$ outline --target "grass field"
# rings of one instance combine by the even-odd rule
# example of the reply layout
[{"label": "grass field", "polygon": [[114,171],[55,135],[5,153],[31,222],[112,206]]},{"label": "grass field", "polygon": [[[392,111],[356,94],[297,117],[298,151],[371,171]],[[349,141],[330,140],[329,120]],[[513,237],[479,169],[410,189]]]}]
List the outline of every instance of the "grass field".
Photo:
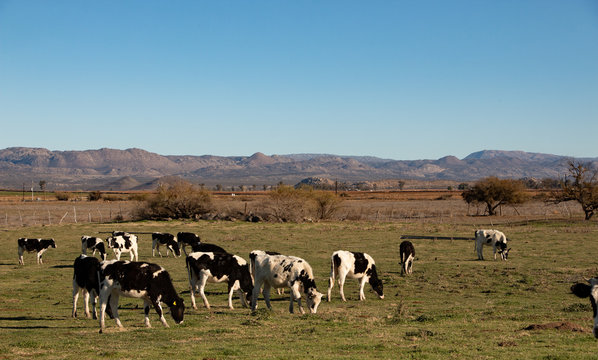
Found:
[{"label": "grass field", "polygon": [[[292,224],[258,224],[235,222],[147,222],[112,224],[69,224],[6,229],[0,233],[0,358],[149,358],[162,357],[204,359],[239,358],[389,358],[442,359],[448,358],[503,359],[598,359],[598,341],[591,335],[592,319],[589,300],[570,295],[569,287],[584,276],[597,276],[598,223],[572,220],[520,221],[497,226],[511,239],[510,260],[505,262],[491,260],[491,248],[484,249],[487,261],[477,261],[472,240],[413,240],[417,254],[412,277],[401,277],[397,261],[400,234],[472,237],[475,228],[491,226],[475,217],[476,224],[454,221],[449,224],[422,222],[343,222]],[[208,284],[207,295],[213,309],[187,309],[183,325],[175,325],[167,310],[168,329],[161,326],[153,309],[150,317],[153,329],[143,327],[142,300],[121,298],[120,314],[125,330],[119,331],[109,319],[106,333],[99,335],[98,321],[84,318],[71,319],[72,297],[72,263],[80,252],[80,236],[118,229],[134,232],[166,232],[191,231],[200,234],[203,241],[216,243],[246,259],[252,249],[273,250],[302,257],[312,265],[320,292],[326,293],[332,252],[339,249],[368,252],[376,261],[384,285],[385,299],[381,300],[367,287],[365,302],[358,302],[357,282],[349,279],[344,289],[348,302],[342,303],[335,285],[331,302],[322,302],[316,315],[288,314],[288,297],[273,294],[273,311],[267,311],[261,297],[258,311],[253,315],[235,299],[235,310],[228,310],[225,285]],[[140,235],[140,260],[157,262],[170,272],[176,289],[190,306],[188,282],[183,258],[151,258],[151,235]],[[45,253],[43,266],[36,265],[34,254],[25,254],[25,266],[18,266],[16,240],[20,236],[56,238],[58,248]],[[531,325],[542,325],[546,329],[524,330]],[[495,223],[499,218],[484,218]],[[558,330],[553,323],[563,323]],[[81,298],[78,312],[82,314]]]}]

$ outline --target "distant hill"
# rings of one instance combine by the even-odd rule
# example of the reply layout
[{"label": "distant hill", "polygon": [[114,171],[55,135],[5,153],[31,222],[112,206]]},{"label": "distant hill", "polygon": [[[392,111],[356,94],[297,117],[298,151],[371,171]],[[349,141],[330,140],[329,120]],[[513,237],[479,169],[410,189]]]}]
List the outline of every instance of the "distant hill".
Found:
[{"label": "distant hill", "polygon": [[[174,176],[211,187],[217,184],[225,186],[258,186],[275,184],[281,181],[287,184],[295,184],[306,178],[334,179],[343,182],[374,181],[393,179],[435,181],[441,180],[470,181],[492,175],[504,178],[557,178],[565,174],[567,157],[555,155],[514,151],[486,150],[473,153],[461,160],[451,155],[435,160],[395,160],[366,156],[343,156],[327,154],[298,154],[269,156],[258,152],[250,156],[226,157],[206,155],[165,156],[139,149],[118,150],[105,148],[96,150],[74,151],[53,151],[41,148],[14,147],[0,150],[0,188],[20,188],[45,179],[49,190],[61,189],[78,190],[133,190],[153,189],[162,179]],[[598,163],[598,158],[583,160]]]}]

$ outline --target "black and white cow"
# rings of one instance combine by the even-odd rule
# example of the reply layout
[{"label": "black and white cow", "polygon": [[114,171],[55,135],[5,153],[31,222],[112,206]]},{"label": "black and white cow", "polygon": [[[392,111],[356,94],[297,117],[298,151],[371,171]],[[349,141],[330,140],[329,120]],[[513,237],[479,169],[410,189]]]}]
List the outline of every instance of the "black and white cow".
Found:
[{"label": "black and white cow", "polygon": [[229,253],[221,247],[217,245],[209,243],[197,243],[192,245],[191,244],[192,251],[195,252],[205,252],[224,253]]},{"label": "black and white cow", "polygon": [[594,321],[593,332],[594,337],[598,339],[598,312],[597,308],[598,298],[598,278],[593,278],[591,279],[587,279],[588,284],[582,283],[577,283],[571,287],[571,291],[577,296],[581,298],[585,298],[589,297],[592,306],[593,314]]},{"label": "black and white cow", "polygon": [[400,258],[401,270],[401,274],[405,274],[407,275],[412,273],[412,268],[415,257],[415,250],[413,244],[409,241],[402,241],[399,247]]},{"label": "black and white cow", "polygon": [[372,257],[366,253],[345,251],[346,250],[338,250],[333,253],[331,257],[331,270],[327,295],[327,300],[331,301],[331,292],[334,285],[335,277],[338,277],[341,299],[346,302],[344,294],[344,284],[346,277],[360,280],[359,293],[359,301],[365,300],[364,287],[366,282],[369,282],[372,288],[378,295],[380,299],[384,299],[382,282],[378,277],[375,263]]},{"label": "black and white cow", "polygon": [[138,247],[137,236],[132,234],[125,233],[122,235],[115,235],[108,237],[106,241],[109,247],[112,248],[116,258],[116,260],[120,260],[121,254],[126,252],[130,252],[130,260],[133,261],[133,258],[136,262],[138,259]]},{"label": "black and white cow", "polygon": [[508,240],[504,233],[497,230],[477,230],[474,235],[475,237],[475,247],[478,256],[478,260],[484,260],[482,252],[484,245],[491,246],[493,247],[494,255],[494,260],[496,260],[497,254],[497,250],[500,255],[502,260],[507,260],[510,249],[511,248],[507,249],[507,242]]},{"label": "black and white cow", "polygon": [[182,298],[178,296],[168,272],[159,265],[150,263],[109,260],[101,263],[100,282],[100,334],[105,328],[105,312],[109,301],[118,328],[123,328],[118,315],[118,302],[121,295],[127,297],[140,298],[144,300],[144,322],[147,327],[151,327],[149,319],[150,305],[154,307],[163,325],[168,327],[161,304],[162,302],[169,306],[171,315],[177,324],[183,323],[185,305]]},{"label": "black and white cow", "polygon": [[185,248],[187,245],[192,246],[201,242],[200,237],[194,233],[186,232],[180,232],[176,235],[179,246],[179,248],[182,249],[186,257],[188,255]]},{"label": "black and white cow", "polygon": [[[252,251],[251,251],[249,255],[250,259],[250,271],[253,277],[255,273],[255,257],[259,255],[281,255],[280,253],[272,251],[254,250]],[[278,295],[283,295],[284,293],[284,288],[277,288],[276,290]]]},{"label": "black and white cow", "polygon": [[[89,257],[83,254],[78,257],[74,260],[73,289],[73,303],[72,316],[77,318],[77,303],[80,291],[83,291],[85,313],[86,317],[90,318],[89,303],[90,294],[92,301],[93,319],[97,319],[96,306],[96,299],[99,295],[100,267],[100,261],[94,257]],[[112,318],[112,314],[108,305],[106,311]]]},{"label": "black and white cow", "polygon": [[155,250],[157,250],[160,257],[162,257],[159,247],[162,245],[166,248],[166,256],[168,257],[169,249],[176,257],[180,257],[181,254],[178,242],[173,234],[167,233],[154,232],[152,235],[152,256],[155,256]]},{"label": "black and white cow", "polygon": [[247,301],[251,298],[253,287],[253,281],[249,269],[248,263],[242,258],[236,255],[225,253],[203,252],[193,252],[186,258],[186,262],[188,273],[191,292],[191,302],[194,309],[197,309],[195,298],[195,292],[199,287],[199,292],[204,302],[204,304],[209,310],[210,306],[204,291],[207,282],[217,283],[224,282],[228,282],[228,307],[233,310],[232,299],[233,293],[236,289],[242,302],[243,307],[247,307]]},{"label": "black and white cow", "polygon": [[18,260],[20,265],[24,265],[23,256],[24,252],[37,252],[37,264],[43,264],[42,256],[45,251],[49,248],[56,248],[56,244],[53,238],[51,239],[22,238],[18,238]]},{"label": "black and white cow", "polygon": [[92,255],[95,255],[96,251],[98,251],[102,260],[105,261],[106,259],[106,251],[104,243],[102,239],[98,237],[83,236],[81,237],[82,247],[82,254],[86,255],[88,249],[93,251]]},{"label": "black and white cow", "polygon": [[323,294],[317,291],[315,280],[311,266],[304,260],[298,257],[281,255],[270,255],[265,254],[255,256],[254,275],[254,285],[251,306],[252,311],[256,311],[258,297],[263,284],[263,295],[267,307],[271,310],[270,297],[270,290],[272,287],[277,288],[288,287],[290,290],[290,300],[289,311],[293,314],[293,301],[297,301],[300,312],[304,314],[305,312],[301,304],[301,290],[305,294],[308,307],[311,313],[316,313]]}]

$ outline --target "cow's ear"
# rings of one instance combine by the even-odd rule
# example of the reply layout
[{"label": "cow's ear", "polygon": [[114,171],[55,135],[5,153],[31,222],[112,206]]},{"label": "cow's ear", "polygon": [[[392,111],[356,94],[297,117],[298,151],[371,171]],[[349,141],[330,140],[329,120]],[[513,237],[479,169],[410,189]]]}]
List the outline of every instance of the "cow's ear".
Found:
[{"label": "cow's ear", "polygon": [[590,296],[591,292],[591,286],[587,284],[578,283],[571,286],[571,290],[573,294],[581,298],[585,298]]}]

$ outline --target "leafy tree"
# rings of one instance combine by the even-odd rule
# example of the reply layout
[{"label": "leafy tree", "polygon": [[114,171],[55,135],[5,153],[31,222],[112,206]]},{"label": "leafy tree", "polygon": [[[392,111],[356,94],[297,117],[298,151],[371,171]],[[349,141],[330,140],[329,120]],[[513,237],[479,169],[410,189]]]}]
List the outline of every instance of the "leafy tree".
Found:
[{"label": "leafy tree", "polygon": [[519,181],[508,179],[500,179],[496,177],[487,177],[476,182],[473,186],[462,193],[463,199],[469,204],[485,204],[487,212],[489,216],[496,215],[496,210],[499,206],[506,205],[514,205],[523,203],[528,200],[528,196],[524,190],[524,185]]},{"label": "leafy tree", "polygon": [[554,191],[551,195],[549,202],[557,203],[574,200],[580,204],[585,214],[585,220],[590,220],[596,210],[598,210],[598,170],[588,163],[578,162],[571,160],[568,163],[568,170],[569,174],[564,177],[560,182],[561,191]]},{"label": "leafy tree", "polygon": [[315,191],[312,196],[315,203],[316,211],[316,215],[318,219],[323,220],[330,219],[336,212],[340,208],[341,198],[334,193],[329,191]]}]

